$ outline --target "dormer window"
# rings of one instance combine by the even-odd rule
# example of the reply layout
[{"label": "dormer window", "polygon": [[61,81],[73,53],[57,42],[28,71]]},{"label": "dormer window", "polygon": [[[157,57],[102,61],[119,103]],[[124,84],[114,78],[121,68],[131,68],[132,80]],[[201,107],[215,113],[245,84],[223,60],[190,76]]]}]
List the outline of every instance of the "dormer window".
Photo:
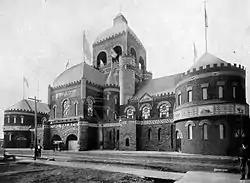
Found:
[{"label": "dormer window", "polygon": [[148,119],[150,116],[150,107],[149,106],[145,106],[144,108],[143,106],[142,112],[142,116],[144,119]]},{"label": "dormer window", "polygon": [[130,109],[127,109],[127,118],[129,119],[133,119],[133,112],[132,108],[128,108]]},{"label": "dormer window", "polygon": [[160,114],[160,118],[164,118],[169,117],[169,113],[170,107],[165,103],[161,105],[159,109]]}]

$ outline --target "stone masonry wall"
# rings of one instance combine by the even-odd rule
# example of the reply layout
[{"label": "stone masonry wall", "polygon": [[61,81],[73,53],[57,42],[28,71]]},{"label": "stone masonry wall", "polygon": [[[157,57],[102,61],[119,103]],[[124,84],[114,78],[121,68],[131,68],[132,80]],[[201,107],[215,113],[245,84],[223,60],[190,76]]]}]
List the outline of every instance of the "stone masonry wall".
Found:
[{"label": "stone masonry wall", "polygon": [[[136,150],[136,121],[124,121],[121,123],[120,132],[120,145],[119,149],[122,150],[129,150],[133,151]],[[129,144],[126,144],[126,139],[130,140],[129,141]]]},{"label": "stone masonry wall", "polygon": [[175,149],[176,144],[175,137],[175,125],[172,123],[167,123],[165,124],[143,125],[137,125],[137,145],[138,149],[136,150],[156,151],[174,151]]}]

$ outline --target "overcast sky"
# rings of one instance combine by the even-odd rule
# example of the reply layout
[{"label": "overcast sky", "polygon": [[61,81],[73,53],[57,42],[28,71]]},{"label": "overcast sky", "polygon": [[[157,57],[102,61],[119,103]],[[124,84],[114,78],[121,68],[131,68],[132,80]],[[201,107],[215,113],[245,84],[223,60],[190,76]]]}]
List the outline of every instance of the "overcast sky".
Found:
[{"label": "overcast sky", "polygon": [[[86,35],[90,45],[101,32],[112,26],[112,19],[121,11],[128,21],[129,25],[143,43],[147,51],[147,69],[153,72],[154,78],[185,71],[193,64],[193,42],[195,42],[199,58],[205,52],[204,35],[204,5],[203,0],[194,0],[190,1],[184,0],[99,0],[0,0],[0,91],[1,95],[0,110],[0,136],[2,138],[3,110],[22,99],[22,77],[24,76],[28,79],[30,87],[25,93],[25,97],[38,95],[43,102],[47,102],[47,86],[64,70],[66,60],[69,60],[70,66],[81,62],[83,57],[81,50],[82,31],[86,29]],[[229,62],[241,63],[250,71],[250,0],[208,0],[207,4],[208,24],[208,52]],[[250,82],[249,75],[247,75],[248,91]]]}]

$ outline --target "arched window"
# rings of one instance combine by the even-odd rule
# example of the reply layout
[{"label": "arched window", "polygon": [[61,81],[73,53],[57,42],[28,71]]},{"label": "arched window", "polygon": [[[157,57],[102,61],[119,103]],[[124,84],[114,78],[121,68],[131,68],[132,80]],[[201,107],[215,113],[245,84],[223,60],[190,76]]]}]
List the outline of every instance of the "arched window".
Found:
[{"label": "arched window", "polygon": [[53,114],[54,118],[57,118],[56,114],[57,112],[56,108],[58,107],[54,106],[53,107]]},{"label": "arched window", "polygon": [[203,139],[206,139],[204,140],[208,139],[208,126],[205,122],[205,124],[203,124]]},{"label": "arched window", "polygon": [[[145,69],[145,63],[143,58],[141,57],[139,57],[139,67],[142,71],[143,70]],[[142,68],[140,68],[140,67],[141,67]]]},{"label": "arched window", "polygon": [[112,131],[110,131],[109,134],[110,142],[112,139]]},{"label": "arched window", "polygon": [[126,138],[125,142],[126,146],[129,146],[129,138]]},{"label": "arched window", "polygon": [[131,48],[130,51],[131,55],[135,58],[135,62],[137,60],[136,53],[136,52],[134,48]]},{"label": "arched window", "polygon": [[75,116],[79,115],[78,114],[78,103],[75,103],[74,106]]},{"label": "arched window", "polygon": [[112,55],[112,61],[115,62],[119,62],[119,58],[122,54],[122,48],[120,46],[115,46],[113,49],[113,51],[115,51],[116,56],[115,54],[116,57],[114,58]]},{"label": "arched window", "polygon": [[159,128],[158,131],[158,141],[162,140],[161,139],[161,128]]},{"label": "arched window", "polygon": [[225,137],[225,127],[222,123],[221,125],[220,123],[219,128],[220,139],[224,139]]},{"label": "arched window", "polygon": [[94,101],[89,97],[87,99],[87,106],[88,116],[91,117],[93,116],[93,105]]},{"label": "arched window", "polygon": [[165,103],[161,105],[159,109],[160,118],[164,118],[169,117],[169,113],[170,107],[166,104]]},{"label": "arched window", "polygon": [[193,138],[192,133],[192,125],[190,123],[188,126],[188,139],[192,140],[191,139]]},{"label": "arched window", "polygon": [[99,53],[97,57],[97,68],[99,68],[105,66],[107,63],[107,54],[103,51]]},{"label": "arched window", "polygon": [[69,100],[67,99],[63,101],[62,106],[62,117],[67,117],[69,115],[70,105]]},{"label": "arched window", "polygon": [[151,138],[151,129],[149,129],[148,132],[148,139],[150,142]]},{"label": "arched window", "polygon": [[219,94],[219,98],[223,98],[224,96],[224,87],[223,86],[219,86],[218,89]]},{"label": "arched window", "polygon": [[118,129],[116,134],[117,136],[117,141],[119,141],[119,130]]},{"label": "arched window", "polygon": [[133,119],[133,113],[134,113],[132,108],[128,108],[126,112],[128,113],[126,114],[128,119]]},{"label": "arched window", "polygon": [[142,115],[143,119],[148,119],[150,116],[150,107],[148,106],[146,106],[142,108]]}]

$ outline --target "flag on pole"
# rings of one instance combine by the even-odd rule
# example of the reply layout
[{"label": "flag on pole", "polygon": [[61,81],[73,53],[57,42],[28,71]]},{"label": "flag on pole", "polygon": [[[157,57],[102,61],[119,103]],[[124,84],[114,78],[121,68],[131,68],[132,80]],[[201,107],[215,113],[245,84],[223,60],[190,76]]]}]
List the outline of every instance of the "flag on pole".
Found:
[{"label": "flag on pole", "polygon": [[65,65],[65,69],[67,69],[69,65],[69,60],[67,60]]},{"label": "flag on pole", "polygon": [[84,61],[85,63],[85,58],[89,61],[91,62],[91,54],[90,47],[85,34],[85,31],[83,31],[83,49],[82,47],[84,56]]},{"label": "flag on pole", "polygon": [[206,7],[206,0],[205,2],[204,10],[205,14],[205,27],[208,27],[208,21]]},{"label": "flag on pole", "polygon": [[25,87],[29,88],[29,84],[27,78],[23,77],[23,83],[27,86]]},{"label": "flag on pole", "polygon": [[197,50],[195,44],[196,43],[193,43],[194,55],[194,63],[197,57]]}]

